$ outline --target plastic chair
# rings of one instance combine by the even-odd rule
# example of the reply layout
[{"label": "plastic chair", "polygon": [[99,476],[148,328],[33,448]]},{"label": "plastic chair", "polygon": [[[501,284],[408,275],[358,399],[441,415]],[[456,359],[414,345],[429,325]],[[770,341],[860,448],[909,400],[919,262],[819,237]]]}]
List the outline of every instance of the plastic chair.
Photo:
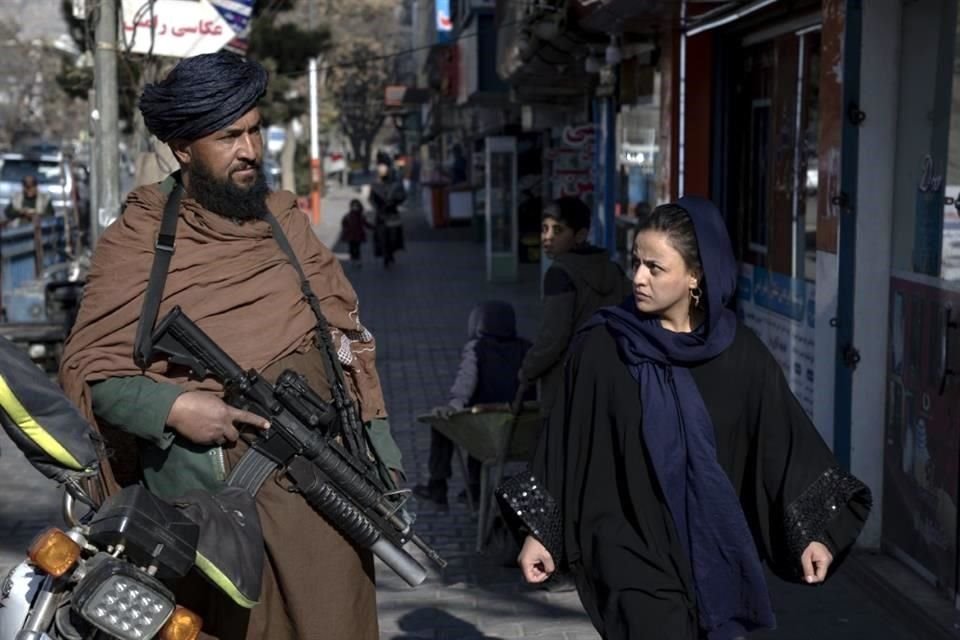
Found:
[{"label": "plastic chair", "polygon": [[[502,482],[504,467],[507,462],[532,460],[542,424],[538,402],[526,402],[516,417],[507,403],[497,404],[477,405],[444,417],[431,414],[418,416],[418,421],[426,423],[451,440],[456,446],[463,478],[468,479],[465,454],[473,457],[482,463],[476,548],[478,552],[482,551],[490,534],[494,519],[495,502],[493,496],[495,490]],[[472,498],[468,489],[467,496],[472,509]]]}]

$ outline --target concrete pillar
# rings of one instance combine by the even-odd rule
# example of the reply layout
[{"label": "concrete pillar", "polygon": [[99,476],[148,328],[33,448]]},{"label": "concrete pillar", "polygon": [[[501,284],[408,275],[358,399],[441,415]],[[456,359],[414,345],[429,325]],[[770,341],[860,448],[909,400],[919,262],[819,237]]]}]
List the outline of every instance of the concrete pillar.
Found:
[{"label": "concrete pillar", "polygon": [[861,359],[853,376],[851,423],[851,472],[871,487],[874,499],[873,512],[859,540],[861,547],[879,548],[882,518],[886,406],[889,301],[897,138],[896,126],[899,102],[900,36],[901,0],[872,0],[863,4],[860,107],[867,115],[860,128],[858,144],[860,158],[857,181],[856,242],[857,247],[854,304],[854,341],[860,352]]}]

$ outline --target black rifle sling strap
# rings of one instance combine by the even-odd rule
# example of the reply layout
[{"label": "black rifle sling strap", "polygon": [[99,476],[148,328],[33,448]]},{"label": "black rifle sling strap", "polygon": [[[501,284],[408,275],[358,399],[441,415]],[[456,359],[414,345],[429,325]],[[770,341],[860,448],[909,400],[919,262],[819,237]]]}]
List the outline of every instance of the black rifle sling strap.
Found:
[{"label": "black rifle sling strap", "polygon": [[155,325],[172,256],[174,252],[175,238],[180,203],[184,188],[177,179],[165,205],[155,248],[154,258],[145,295],[144,303],[137,329],[134,348],[134,360],[137,366],[144,370],[148,368],[152,349],[152,333]]},{"label": "black rifle sling strap", "polygon": [[[330,335],[330,330],[317,298],[288,240],[279,223],[271,213],[267,212],[265,218],[271,225],[276,240],[300,278],[301,291],[308,302],[317,320],[316,332],[323,355],[324,367],[342,423],[343,435],[359,460],[365,460],[365,447],[361,436],[362,428],[357,419],[356,410],[352,400],[346,391],[344,374]],[[277,467],[277,463],[261,452],[254,443],[234,467],[227,481],[228,485],[245,488],[251,495],[256,495],[263,483]]]},{"label": "black rifle sling strap", "polygon": [[[319,301],[313,292],[294,252],[275,217],[267,211],[265,218],[271,225],[275,238],[301,280],[301,291],[306,298],[317,320],[316,332],[321,344],[325,369],[342,422],[343,435],[361,460],[365,458],[359,453],[364,450],[362,432],[353,403],[345,389],[343,372],[330,336],[329,326],[322,312]],[[173,188],[166,202],[156,243],[156,249],[134,345],[134,361],[142,370],[148,368],[152,349],[152,336],[174,248],[180,201],[183,193],[183,187],[179,180],[175,180]],[[245,488],[255,496],[262,483],[278,465],[252,446],[231,473],[228,484]]]},{"label": "black rifle sling strap", "polygon": [[328,322],[323,314],[319,300],[315,294],[285,234],[276,218],[268,211],[264,217],[271,225],[275,239],[296,271],[300,279],[301,292],[307,300],[317,320],[316,332],[323,355],[324,366],[335,404],[341,417],[344,438],[352,442],[347,443],[359,458],[366,449],[361,447],[360,436],[362,429],[357,417],[355,405],[346,389],[345,377],[338,356],[338,350],[333,343]]}]

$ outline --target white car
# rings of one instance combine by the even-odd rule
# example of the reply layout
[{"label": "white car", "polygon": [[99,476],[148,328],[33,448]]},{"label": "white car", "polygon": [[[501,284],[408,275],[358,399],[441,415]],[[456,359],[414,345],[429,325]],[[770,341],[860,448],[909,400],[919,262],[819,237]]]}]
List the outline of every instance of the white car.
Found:
[{"label": "white car", "polygon": [[60,154],[42,154],[4,153],[0,158],[0,212],[4,210],[11,201],[14,195],[22,191],[22,179],[29,175],[37,177],[39,191],[49,196],[55,211],[62,216],[72,205],[72,196],[74,177]]}]

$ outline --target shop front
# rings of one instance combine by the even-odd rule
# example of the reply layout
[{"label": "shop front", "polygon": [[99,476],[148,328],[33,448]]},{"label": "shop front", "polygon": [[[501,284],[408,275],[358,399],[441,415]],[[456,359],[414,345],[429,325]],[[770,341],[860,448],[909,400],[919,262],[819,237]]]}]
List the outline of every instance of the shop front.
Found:
[{"label": "shop front", "polygon": [[[830,421],[817,415],[816,399],[823,397],[818,386],[832,384],[826,376],[818,382],[817,325],[824,315],[817,303],[819,211],[830,204],[820,195],[824,136],[822,80],[823,16],[820,2],[794,6],[792,10],[756,14],[713,31],[690,36],[684,46],[697,60],[695,68],[690,63],[685,74],[685,192],[695,194],[707,184],[712,198],[724,211],[740,267],[737,307],[738,317],[758,334],[781,365],[793,391],[809,415],[829,440]],[[704,101],[713,102],[713,125],[704,125],[702,115]],[[705,49],[715,58],[716,66],[702,60]],[[836,253],[835,235],[833,245],[823,243],[827,253]]]},{"label": "shop front", "polygon": [[882,546],[955,598],[958,592],[958,549],[957,502],[960,479],[960,245],[960,63],[957,0],[920,0],[902,5],[895,183],[894,188],[892,263],[889,280],[890,299],[887,380]]}]

